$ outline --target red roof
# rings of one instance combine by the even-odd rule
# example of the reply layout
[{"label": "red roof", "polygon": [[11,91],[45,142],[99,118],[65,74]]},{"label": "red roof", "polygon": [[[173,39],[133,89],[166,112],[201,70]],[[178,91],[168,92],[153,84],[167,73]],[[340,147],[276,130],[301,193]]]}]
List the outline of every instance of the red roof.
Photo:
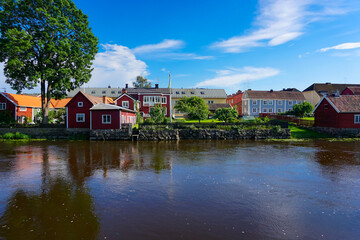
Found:
[{"label": "red roof", "polygon": [[360,87],[347,87],[344,91],[347,89],[351,90],[352,91],[354,95],[360,95]]},{"label": "red roof", "polygon": [[332,106],[336,108],[335,110],[336,110],[341,113],[355,113],[359,112],[360,114],[360,95],[342,95],[339,97],[326,97],[326,99],[330,102]]}]

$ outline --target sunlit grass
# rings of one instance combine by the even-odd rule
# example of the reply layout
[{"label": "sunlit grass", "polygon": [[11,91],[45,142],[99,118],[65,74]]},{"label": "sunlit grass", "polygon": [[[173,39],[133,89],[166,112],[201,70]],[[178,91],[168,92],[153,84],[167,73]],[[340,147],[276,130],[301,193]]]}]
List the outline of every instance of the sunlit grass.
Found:
[{"label": "sunlit grass", "polygon": [[327,138],[333,138],[330,135],[316,132],[308,129],[300,128],[292,124],[289,124],[289,128],[291,131],[291,138],[294,139],[310,139]]}]

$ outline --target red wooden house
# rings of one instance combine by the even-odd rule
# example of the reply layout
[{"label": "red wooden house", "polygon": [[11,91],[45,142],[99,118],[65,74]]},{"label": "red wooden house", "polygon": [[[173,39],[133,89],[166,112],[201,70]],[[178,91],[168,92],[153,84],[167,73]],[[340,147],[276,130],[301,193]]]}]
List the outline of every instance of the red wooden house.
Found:
[{"label": "red wooden house", "polygon": [[90,128],[90,108],[99,103],[113,104],[113,100],[105,96],[103,97],[96,97],[85,93],[80,91],[66,104],[66,118],[67,128]]},{"label": "red wooden house", "polygon": [[132,124],[132,125],[136,124],[136,111],[126,108],[121,107],[111,104],[99,103],[90,108],[90,129],[121,129],[123,124]]},{"label": "red wooden house", "polygon": [[360,95],[342,95],[335,97],[323,97],[317,106],[314,110],[315,120],[315,126],[320,127],[345,128],[360,128]]},{"label": "red wooden house", "polygon": [[[29,122],[34,122],[36,116],[41,110],[41,98],[39,97],[27,95],[19,94],[4,93],[0,93],[0,111],[8,111],[15,121],[19,123],[24,123],[26,117]],[[54,110],[64,108],[67,103],[71,99],[68,98],[60,100],[50,99],[50,109]]]},{"label": "red wooden house", "polygon": [[128,88],[127,83],[126,86],[123,90],[121,95],[115,100],[115,104],[122,107],[131,109],[132,110],[136,110],[136,104],[138,104],[138,110],[143,117],[146,118],[150,117],[149,113],[151,108],[159,104],[163,107],[165,107],[166,111],[165,117],[171,117],[171,93],[169,88],[158,88],[158,84],[155,84],[155,88]]}]

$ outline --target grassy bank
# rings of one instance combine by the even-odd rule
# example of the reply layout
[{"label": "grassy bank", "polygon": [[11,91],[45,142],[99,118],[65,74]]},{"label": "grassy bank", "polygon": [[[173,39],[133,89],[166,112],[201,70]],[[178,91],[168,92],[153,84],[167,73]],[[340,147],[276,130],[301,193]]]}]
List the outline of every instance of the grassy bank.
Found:
[{"label": "grassy bank", "polygon": [[292,124],[289,124],[289,128],[291,131],[291,139],[310,139],[329,138],[333,138],[331,135],[320,133],[307,129],[303,128],[300,128]]}]

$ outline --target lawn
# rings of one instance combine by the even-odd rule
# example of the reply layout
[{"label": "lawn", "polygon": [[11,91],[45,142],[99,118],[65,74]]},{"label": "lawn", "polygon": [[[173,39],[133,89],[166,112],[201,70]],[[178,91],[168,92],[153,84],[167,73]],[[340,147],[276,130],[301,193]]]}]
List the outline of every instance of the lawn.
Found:
[{"label": "lawn", "polygon": [[[207,119],[205,120],[201,120],[200,123],[216,123],[223,122],[215,119]],[[199,123],[199,121],[197,120],[187,120],[186,123]]]},{"label": "lawn", "polygon": [[303,117],[305,118],[301,118],[301,120],[310,120],[314,121],[314,117]]},{"label": "lawn", "polygon": [[289,124],[289,128],[291,131],[291,138],[294,139],[306,139],[325,138],[332,138],[332,136],[325,134],[319,133],[311,130],[300,128],[292,124]]}]

